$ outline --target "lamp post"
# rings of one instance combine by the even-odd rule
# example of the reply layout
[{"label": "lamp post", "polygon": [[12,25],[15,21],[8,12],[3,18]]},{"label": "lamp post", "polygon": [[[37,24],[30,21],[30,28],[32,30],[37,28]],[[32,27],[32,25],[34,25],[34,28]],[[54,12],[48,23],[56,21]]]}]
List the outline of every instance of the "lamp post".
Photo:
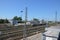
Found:
[{"label": "lamp post", "polygon": [[55,17],[55,24],[57,24],[57,12],[56,10]]},{"label": "lamp post", "polygon": [[27,40],[27,35],[26,32],[27,34],[26,29],[27,24],[26,26],[27,18],[27,6],[25,9],[25,22],[23,32],[23,40]]}]

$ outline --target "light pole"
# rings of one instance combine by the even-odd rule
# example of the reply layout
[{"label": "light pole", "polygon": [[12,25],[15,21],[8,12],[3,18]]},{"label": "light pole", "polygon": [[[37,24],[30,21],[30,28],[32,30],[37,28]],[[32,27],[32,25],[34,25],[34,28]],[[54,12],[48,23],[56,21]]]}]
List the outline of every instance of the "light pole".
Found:
[{"label": "light pole", "polygon": [[55,17],[55,24],[57,24],[57,12],[56,10]]},{"label": "light pole", "polygon": [[26,28],[27,24],[26,26],[27,18],[27,6],[25,9],[25,22],[23,32],[23,40],[27,40],[27,34],[26,30],[28,30]]}]

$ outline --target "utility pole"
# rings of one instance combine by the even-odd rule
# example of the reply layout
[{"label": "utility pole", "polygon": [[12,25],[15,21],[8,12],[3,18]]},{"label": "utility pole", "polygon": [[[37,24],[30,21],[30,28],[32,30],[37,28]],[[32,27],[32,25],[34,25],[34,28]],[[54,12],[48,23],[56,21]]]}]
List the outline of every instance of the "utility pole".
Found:
[{"label": "utility pole", "polygon": [[23,40],[27,40],[27,34],[26,30],[28,30],[26,28],[27,24],[26,26],[27,18],[27,6],[25,9],[25,23],[23,33]]},{"label": "utility pole", "polygon": [[57,25],[57,12],[56,10],[55,17],[55,22]]}]

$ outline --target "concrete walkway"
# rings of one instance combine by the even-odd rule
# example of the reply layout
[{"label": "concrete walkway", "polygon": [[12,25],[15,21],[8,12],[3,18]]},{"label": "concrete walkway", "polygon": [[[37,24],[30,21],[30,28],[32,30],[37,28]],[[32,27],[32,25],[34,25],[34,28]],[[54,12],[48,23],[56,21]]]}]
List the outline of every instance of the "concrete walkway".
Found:
[{"label": "concrete walkway", "polygon": [[[43,39],[42,34],[43,33],[38,33],[38,34],[28,37],[27,36],[27,40],[42,40]],[[21,40],[23,40],[22,38]]]}]

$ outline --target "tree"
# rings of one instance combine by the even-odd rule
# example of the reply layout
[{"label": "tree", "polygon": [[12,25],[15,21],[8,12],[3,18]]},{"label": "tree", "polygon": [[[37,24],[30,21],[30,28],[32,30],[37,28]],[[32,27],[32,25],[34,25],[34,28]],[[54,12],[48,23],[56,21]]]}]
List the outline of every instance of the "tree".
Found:
[{"label": "tree", "polygon": [[4,23],[10,23],[7,18],[6,20],[5,18]]},{"label": "tree", "polygon": [[21,21],[22,23],[22,18],[20,17],[15,16],[14,15],[13,20],[17,20],[19,24]]},{"label": "tree", "polygon": [[8,19],[0,19],[0,23],[9,23]]},{"label": "tree", "polygon": [[19,17],[15,16],[14,15],[13,20],[18,20],[18,18]]},{"label": "tree", "polygon": [[35,18],[33,18],[33,21],[37,22],[35,23],[40,23],[39,19]]},{"label": "tree", "polygon": [[4,23],[4,20],[2,19],[0,19],[0,23]]},{"label": "tree", "polygon": [[35,18],[33,18],[33,22],[34,21],[40,22],[39,19]]}]

